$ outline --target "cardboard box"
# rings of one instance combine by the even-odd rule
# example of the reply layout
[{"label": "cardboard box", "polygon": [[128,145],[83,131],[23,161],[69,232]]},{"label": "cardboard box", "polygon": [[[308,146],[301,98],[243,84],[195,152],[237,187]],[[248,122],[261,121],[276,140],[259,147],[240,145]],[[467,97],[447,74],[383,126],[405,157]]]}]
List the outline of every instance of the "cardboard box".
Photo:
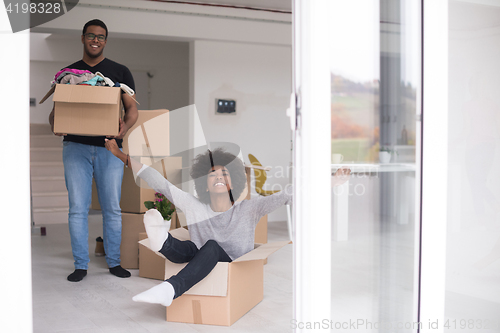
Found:
[{"label": "cardboard box", "polygon": [[[136,184],[132,170],[129,168],[124,168],[124,172],[122,184],[120,205],[123,212],[134,213],[143,213],[147,211],[147,209],[144,205],[144,201],[154,201],[155,190],[149,188],[145,182],[138,179],[138,181],[141,181],[140,186]],[[180,186],[182,179],[182,157],[167,157],[150,166],[157,170],[167,178],[171,182]],[[92,188],[92,200],[91,209],[100,210],[101,208],[99,204],[95,181],[93,181]],[[149,158],[145,157],[135,158],[142,163],[149,163]]]},{"label": "cardboard box", "polygon": [[258,244],[264,244],[268,242],[268,215],[265,215],[265,216],[261,218],[256,226],[255,233],[255,240],[254,242]]},{"label": "cardboard box", "polygon": [[[256,305],[263,299],[263,261],[273,252],[290,243],[289,241],[283,241],[259,245],[253,250],[230,263],[219,262],[209,275],[181,296],[174,300],[171,306],[167,307],[166,317],[167,321],[189,323],[230,326]],[[148,267],[156,270],[154,274],[161,275],[159,279],[164,280],[177,273],[187,264],[175,264],[165,259],[159,252],[155,252],[149,249],[149,239],[140,240],[140,277],[143,266],[143,252],[148,251],[163,260],[154,262],[155,267]],[[189,239],[189,233],[184,227],[170,231],[173,236],[181,240]],[[143,275],[146,270],[142,270]]]},{"label": "cardboard box", "polygon": [[[165,259],[163,258],[158,259],[158,256],[153,253],[139,243],[139,248],[142,246],[143,250],[139,250],[139,276],[141,277],[164,280],[164,275],[163,268]],[[259,244],[264,244],[268,242],[267,223],[267,214],[259,221],[256,227],[255,234],[254,243]],[[173,223],[171,230],[183,227],[187,228],[187,223],[184,212],[179,211],[175,211],[175,228]],[[140,241],[148,237],[144,230],[138,236],[138,240]],[[267,257],[263,262],[267,265]]]},{"label": "cardboard box", "polygon": [[170,122],[169,111],[165,109],[161,109],[157,110],[138,110],[138,118],[136,122],[127,132],[123,140],[123,152],[132,156],[155,156],[164,157],[170,155]]},{"label": "cardboard box", "polygon": [[151,250],[147,247],[141,243],[141,241],[147,239],[147,235],[144,231],[143,233],[139,233],[139,241],[138,245],[139,251],[139,276],[145,278],[160,280],[164,281],[165,272],[164,268],[166,259],[162,257],[157,255]]},{"label": "cardboard box", "polygon": [[54,112],[54,132],[58,133],[84,135],[109,135],[113,136],[119,134],[119,119],[123,116],[122,112],[121,89],[117,87],[105,87],[81,85],[55,84],[40,101],[41,105],[53,92]]},{"label": "cardboard box", "polygon": [[138,214],[122,213],[122,237],[120,250],[121,252],[121,266],[126,269],[139,269],[139,233],[144,233],[145,231],[144,223],[143,222],[144,214]]},{"label": "cardboard box", "polygon": [[[146,235],[143,219],[144,219],[144,214],[122,213],[122,236],[120,252],[121,250],[121,267],[128,269],[139,269],[139,243],[137,243],[145,237],[139,238],[140,233]],[[175,211],[171,220],[172,221],[170,229],[177,229],[179,222]]]}]

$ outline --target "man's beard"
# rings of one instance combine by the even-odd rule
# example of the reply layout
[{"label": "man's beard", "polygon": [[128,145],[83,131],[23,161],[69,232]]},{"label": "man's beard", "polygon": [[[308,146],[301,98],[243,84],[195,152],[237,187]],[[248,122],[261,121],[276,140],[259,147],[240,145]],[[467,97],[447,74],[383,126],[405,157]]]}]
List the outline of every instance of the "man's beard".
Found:
[{"label": "man's beard", "polygon": [[104,48],[101,48],[101,51],[97,54],[93,54],[89,53],[87,48],[84,48],[86,55],[91,58],[97,58],[101,56],[103,54]]}]

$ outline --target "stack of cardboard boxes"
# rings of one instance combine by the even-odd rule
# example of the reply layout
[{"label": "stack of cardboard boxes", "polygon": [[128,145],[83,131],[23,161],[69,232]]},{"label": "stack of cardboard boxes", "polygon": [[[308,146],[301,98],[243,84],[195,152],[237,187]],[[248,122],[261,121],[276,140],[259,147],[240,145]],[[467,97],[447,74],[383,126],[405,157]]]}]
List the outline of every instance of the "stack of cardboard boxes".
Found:
[{"label": "stack of cardboard boxes", "polygon": [[[152,166],[174,184],[181,184],[182,176],[182,157],[162,157],[169,155],[169,144],[168,129],[169,123],[168,110],[148,110],[139,112],[138,119],[134,126],[130,128],[123,140],[123,151],[142,163]],[[147,209],[144,204],[145,201],[155,201],[155,191],[148,187],[146,183],[134,178],[134,174],[130,168],[124,168],[120,205],[122,210],[122,232],[121,255],[121,266],[128,269],[139,269],[139,256],[138,249],[139,233],[145,232],[143,217]],[[162,149],[150,150],[150,141],[153,137],[158,142],[158,135],[148,135],[147,131],[143,131],[147,122],[154,118],[156,124],[161,123],[165,128],[160,137],[162,141],[161,143],[155,142],[156,146]],[[92,209],[100,209],[95,184],[93,182]],[[172,217],[172,228],[176,228],[179,224],[177,215],[175,212]],[[129,141],[130,135],[134,136],[134,140]],[[155,154],[161,157],[156,157],[149,154]]]}]

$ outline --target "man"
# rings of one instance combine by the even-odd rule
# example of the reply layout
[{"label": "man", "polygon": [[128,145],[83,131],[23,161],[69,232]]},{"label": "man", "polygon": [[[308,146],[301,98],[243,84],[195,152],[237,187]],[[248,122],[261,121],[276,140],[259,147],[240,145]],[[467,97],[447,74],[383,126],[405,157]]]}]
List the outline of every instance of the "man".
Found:
[{"label": "man", "polygon": [[[70,281],[75,282],[81,281],[87,274],[89,258],[88,233],[88,214],[91,201],[92,183],[92,177],[95,180],[103,218],[103,235],[106,260],[111,274],[123,278],[130,277],[130,272],[120,267],[121,223],[121,211],[120,207],[121,187],[123,172],[123,163],[105,148],[105,137],[67,135],[60,133],[53,133],[57,135],[64,135],[63,148],[63,158],[66,186],[68,191],[69,205],[69,228],[73,255],[75,262],[75,271],[66,278]],[[67,68],[83,70],[88,70],[93,73],[99,72],[113,81],[125,84],[135,90],[134,80],[128,68],[104,57],[103,52],[106,45],[108,34],[108,29],[102,21],[95,19],[86,23],[83,29],[81,39],[84,51],[82,60],[71,64]],[[138,112],[135,100],[130,96],[122,92],[122,100],[125,110],[124,120],[120,120],[120,132],[115,138],[121,149],[122,139],[129,129],[137,120]],[[54,122],[54,109],[48,118],[53,130]]]}]

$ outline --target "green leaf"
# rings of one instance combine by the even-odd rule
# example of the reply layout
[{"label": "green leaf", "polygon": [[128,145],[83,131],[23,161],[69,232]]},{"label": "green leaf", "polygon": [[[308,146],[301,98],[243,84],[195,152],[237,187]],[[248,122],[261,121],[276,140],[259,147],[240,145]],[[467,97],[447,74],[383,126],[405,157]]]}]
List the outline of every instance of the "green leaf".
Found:
[{"label": "green leaf", "polygon": [[145,201],[144,204],[145,206],[148,210],[151,209],[155,208],[154,202],[152,201]]}]

